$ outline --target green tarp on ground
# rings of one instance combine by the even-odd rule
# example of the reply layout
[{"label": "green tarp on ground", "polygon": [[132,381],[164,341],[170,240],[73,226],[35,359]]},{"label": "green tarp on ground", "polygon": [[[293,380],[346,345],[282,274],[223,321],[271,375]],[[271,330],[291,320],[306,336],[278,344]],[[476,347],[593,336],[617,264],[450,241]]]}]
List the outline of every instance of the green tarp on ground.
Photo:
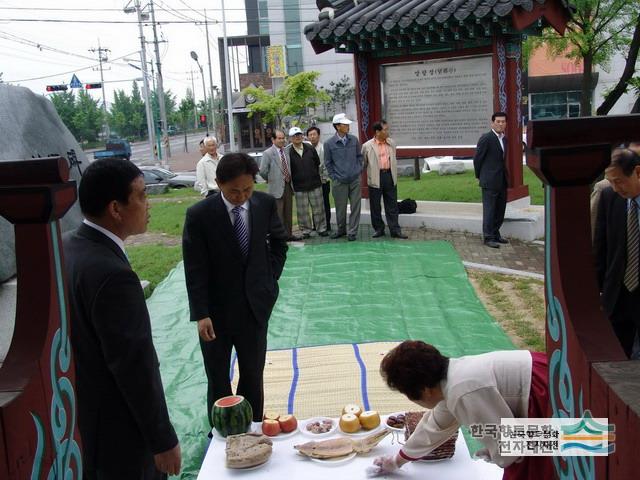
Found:
[{"label": "green tarp on ground", "polygon": [[[268,346],[270,350],[310,346],[411,339],[420,339],[435,345],[446,355],[457,356],[513,348],[511,341],[486,311],[476,296],[456,251],[448,242],[411,242],[384,241],[380,242],[339,242],[290,248],[284,273],[280,281],[280,297],[270,320]],[[206,381],[197,338],[196,325],[190,322],[183,267],[180,263],[157,288],[148,302],[168,405],[182,444],[184,466],[182,478],[195,478],[207,444],[206,397]]]}]

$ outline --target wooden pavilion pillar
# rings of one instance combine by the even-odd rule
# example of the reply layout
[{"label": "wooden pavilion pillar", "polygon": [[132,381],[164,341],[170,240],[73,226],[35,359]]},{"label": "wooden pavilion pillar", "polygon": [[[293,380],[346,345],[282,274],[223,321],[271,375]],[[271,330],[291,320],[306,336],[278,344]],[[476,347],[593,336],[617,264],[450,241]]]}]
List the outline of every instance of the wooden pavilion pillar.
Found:
[{"label": "wooden pavilion pillar", "polygon": [[14,334],[4,363],[0,369],[0,478],[12,480],[57,478],[82,479],[82,470],[79,435],[77,430],[73,364],[70,342],[70,323],[64,286],[63,261],[59,221],[76,200],[76,183],[69,180],[69,167],[66,159],[59,157],[8,162],[0,162],[0,214],[15,225],[15,234],[17,277],[17,298]]},{"label": "wooden pavilion pillar", "polygon": [[[369,71],[369,63],[370,58],[368,54],[359,53],[354,55],[354,63],[356,106],[358,111],[358,132],[352,131],[350,133],[358,137],[362,145],[370,139],[371,124],[377,120],[371,119],[372,109],[371,102],[375,101],[373,94],[374,90],[370,84],[371,75]],[[361,197],[368,200],[369,196],[366,169],[363,169],[361,176]]]},{"label": "wooden pavilion pillar", "polygon": [[529,196],[528,186],[523,183],[522,117],[521,113],[522,95],[522,70],[521,66],[522,48],[522,40],[521,35],[513,35],[509,36],[497,35],[493,39],[494,57],[494,111],[504,111],[507,115],[507,127],[506,131],[507,145],[507,159],[508,179],[507,201],[513,201]]},{"label": "wooden pavilion pillar", "polygon": [[545,184],[545,292],[547,308],[546,344],[549,361],[549,394],[553,417],[580,417],[589,409],[593,417],[608,418],[615,426],[615,452],[607,457],[554,457],[558,477],[565,479],[628,479],[636,477],[640,461],[640,399],[637,394],[640,389],[640,362],[627,360],[607,318],[601,308],[592,251],[589,205],[590,186],[609,163],[612,147],[637,135],[640,114],[619,116],[537,121],[529,122],[527,143],[532,149],[527,156],[527,163]]}]

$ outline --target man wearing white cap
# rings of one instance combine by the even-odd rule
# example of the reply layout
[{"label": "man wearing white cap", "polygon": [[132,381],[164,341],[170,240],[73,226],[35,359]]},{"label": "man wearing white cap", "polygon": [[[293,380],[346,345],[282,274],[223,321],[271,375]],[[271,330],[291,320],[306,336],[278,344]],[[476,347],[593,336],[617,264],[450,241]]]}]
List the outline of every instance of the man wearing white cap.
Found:
[{"label": "man wearing white cap", "polygon": [[[314,223],[319,236],[328,236],[323,203],[322,183],[319,171],[320,161],[316,149],[311,145],[303,142],[303,133],[299,127],[293,127],[288,131],[291,143],[287,148],[291,166],[291,174],[297,209],[298,226],[304,238],[309,238]],[[311,207],[312,223],[310,217],[309,207]]]},{"label": "man wearing white cap", "polygon": [[[349,134],[349,127],[352,121],[348,119],[344,113],[334,115],[332,122],[337,134],[324,143],[325,166],[333,185],[333,196],[335,201],[337,230],[330,238],[339,238],[346,235],[349,241],[356,240],[360,220],[361,202],[360,179],[363,164],[360,141],[354,136]],[[346,218],[347,200],[350,205],[349,227],[347,231]]]}]

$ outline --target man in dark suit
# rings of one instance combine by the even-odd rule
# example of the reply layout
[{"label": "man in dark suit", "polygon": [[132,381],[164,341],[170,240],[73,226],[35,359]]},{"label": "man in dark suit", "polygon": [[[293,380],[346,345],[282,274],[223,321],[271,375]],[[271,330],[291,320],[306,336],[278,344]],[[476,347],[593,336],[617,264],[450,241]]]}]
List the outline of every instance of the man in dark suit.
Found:
[{"label": "man in dark suit", "polygon": [[78,419],[82,442],[85,479],[156,479],[179,473],[181,460],[180,446],[169,418],[155,350],[152,341],[150,321],[140,281],[129,265],[124,249],[124,241],[128,236],[145,232],[148,219],[148,205],[142,172],[131,162],[115,159],[96,160],[85,170],[79,189],[79,202],[86,220],[77,230],[66,235],[63,241],[70,307],[78,402]]},{"label": "man in dark suit", "polygon": [[613,150],[610,166],[606,169],[605,174],[612,186],[602,191],[598,206],[594,243],[597,276],[601,294],[602,307],[611,320],[613,328],[626,354],[631,357],[634,342],[640,326],[640,288],[638,288],[640,230],[638,210],[640,206],[640,157],[631,150],[624,148]]},{"label": "man in dark suit", "polygon": [[478,142],[476,152],[473,159],[475,174],[482,189],[483,215],[483,238],[484,244],[492,248],[499,248],[501,244],[508,244],[507,240],[502,238],[499,231],[502,225],[506,208],[507,190],[507,175],[506,162],[507,140],[504,133],[506,126],[506,114],[502,112],[497,112],[492,115],[491,131],[481,136]]},{"label": "man in dark suit", "polygon": [[238,356],[239,376],[237,394],[245,397],[252,406],[254,421],[261,421],[263,413],[263,372],[266,353],[268,320],[277,299],[279,290],[277,281],[282,272],[286,258],[288,236],[277,213],[276,201],[269,193],[253,192],[255,175],[259,172],[256,163],[246,154],[232,153],[224,156],[218,166],[216,179],[220,192],[188,208],[183,234],[183,254],[191,320],[197,322],[206,375],[208,380],[207,403],[209,418],[213,404],[219,398],[232,394],[229,376],[231,351],[234,346]]}]

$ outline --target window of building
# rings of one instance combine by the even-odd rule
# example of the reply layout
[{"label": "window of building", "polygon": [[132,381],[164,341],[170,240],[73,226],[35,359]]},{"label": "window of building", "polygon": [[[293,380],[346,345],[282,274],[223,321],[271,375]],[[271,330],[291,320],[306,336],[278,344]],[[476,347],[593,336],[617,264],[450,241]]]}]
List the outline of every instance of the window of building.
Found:
[{"label": "window of building", "polygon": [[258,3],[259,25],[259,33],[262,35],[269,35],[269,27],[268,0],[259,0]]},{"label": "window of building", "polygon": [[580,116],[580,103],[581,91],[569,91],[567,92],[557,92],[537,93],[531,94],[531,119],[571,118]]},{"label": "window of building", "polygon": [[287,45],[287,73],[290,75],[294,75],[303,71],[303,65],[302,46],[298,44],[299,45]]}]

